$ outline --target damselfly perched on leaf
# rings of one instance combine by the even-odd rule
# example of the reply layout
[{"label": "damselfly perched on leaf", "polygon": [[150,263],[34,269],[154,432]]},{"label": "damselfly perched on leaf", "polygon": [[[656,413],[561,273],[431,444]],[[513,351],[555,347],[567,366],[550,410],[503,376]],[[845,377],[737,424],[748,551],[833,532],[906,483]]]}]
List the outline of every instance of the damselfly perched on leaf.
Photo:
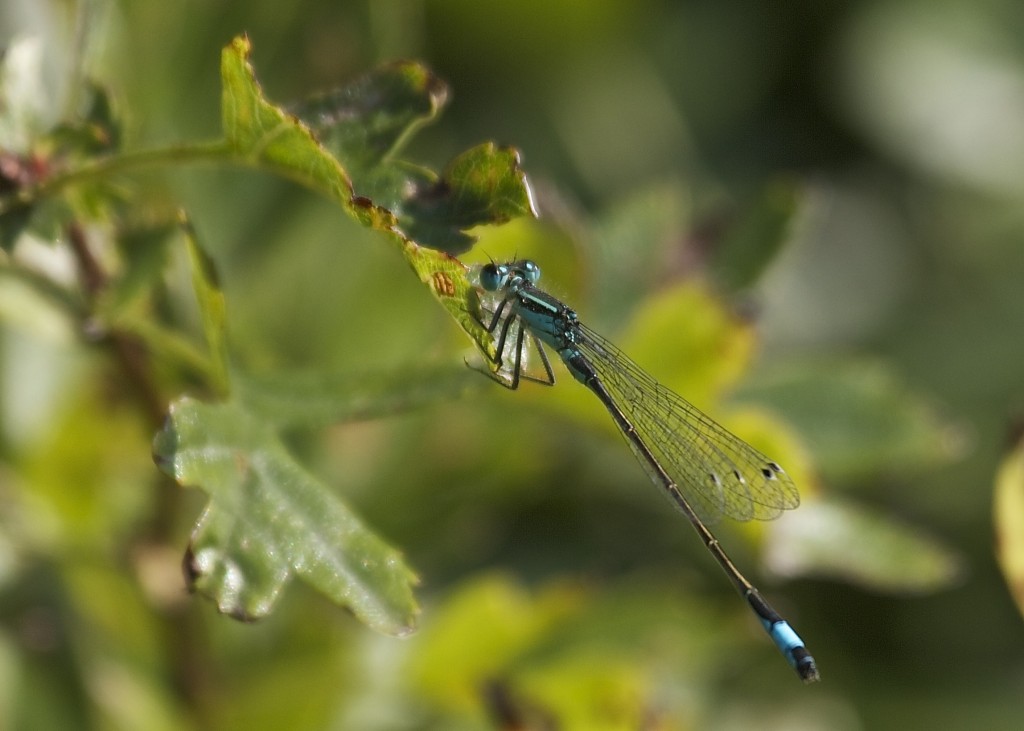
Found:
[{"label": "damselfly perched on leaf", "polygon": [[[553,348],[575,379],[591,390],[606,407],[645,471],[692,523],[702,541],[754,611],[772,640],[806,683],[820,679],[815,662],[798,635],[735,566],[705,522],[722,514],[737,520],[771,519],[800,504],[797,488],[781,466],[726,430],[674,392],[663,386],[615,346],[580,322],[575,311],[537,287],[541,269],[529,259],[483,265],[478,273],[481,287],[499,299],[487,328],[498,336],[492,362],[498,369],[485,373],[506,387],[516,390],[522,377],[550,385],[556,381],[543,345]],[[544,377],[531,376],[523,372],[524,347],[528,337],[539,355]]]}]

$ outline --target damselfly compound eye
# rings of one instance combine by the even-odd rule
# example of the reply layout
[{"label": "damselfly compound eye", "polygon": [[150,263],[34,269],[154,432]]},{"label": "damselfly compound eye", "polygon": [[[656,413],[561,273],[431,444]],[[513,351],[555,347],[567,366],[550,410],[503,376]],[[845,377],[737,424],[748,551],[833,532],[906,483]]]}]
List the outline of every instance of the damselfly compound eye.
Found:
[{"label": "damselfly compound eye", "polygon": [[536,285],[540,278],[541,274],[539,266],[534,262],[526,259],[523,263],[521,268],[523,277],[532,285]]},{"label": "damselfly compound eye", "polygon": [[489,263],[482,267],[480,273],[480,284],[483,289],[490,292],[494,292],[503,287],[508,278],[509,270],[507,265],[501,264]]}]

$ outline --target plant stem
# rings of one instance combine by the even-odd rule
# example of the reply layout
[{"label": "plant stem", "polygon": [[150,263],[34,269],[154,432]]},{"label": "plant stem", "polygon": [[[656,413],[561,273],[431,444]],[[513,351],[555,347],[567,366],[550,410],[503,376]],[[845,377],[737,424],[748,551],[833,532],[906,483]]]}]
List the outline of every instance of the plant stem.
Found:
[{"label": "plant stem", "polygon": [[[103,338],[110,346],[115,357],[127,379],[134,387],[152,424],[158,428],[166,415],[166,402],[153,380],[148,367],[146,350],[143,344],[130,334],[114,329],[104,334]],[[90,250],[83,230],[76,222],[67,226],[67,238],[78,265],[88,307],[90,311],[108,282],[108,277]]]},{"label": "plant stem", "polygon": [[37,185],[20,189],[15,194],[0,202],[0,216],[16,208],[30,206],[36,201],[53,195],[69,187],[99,180],[118,174],[163,165],[176,165],[209,162],[238,164],[239,160],[225,141],[219,140],[211,142],[182,145],[124,153],[89,161],[71,170],[48,177]]}]

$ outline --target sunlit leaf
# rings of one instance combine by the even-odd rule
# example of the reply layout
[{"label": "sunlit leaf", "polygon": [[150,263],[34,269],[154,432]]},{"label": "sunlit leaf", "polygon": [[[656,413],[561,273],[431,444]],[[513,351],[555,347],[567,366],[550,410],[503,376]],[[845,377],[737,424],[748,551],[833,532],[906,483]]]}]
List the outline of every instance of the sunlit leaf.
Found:
[{"label": "sunlit leaf", "polygon": [[555,624],[573,612],[580,602],[577,593],[564,587],[554,587],[535,596],[508,577],[496,575],[484,577],[465,585],[442,605],[431,612],[430,623],[417,637],[418,649],[411,672],[420,688],[442,705],[455,709],[468,710],[479,705],[482,682],[504,675],[515,660],[525,653]]},{"label": "sunlit leaf", "polygon": [[469,280],[469,268],[453,256],[428,248],[409,244],[403,251],[408,262],[418,277],[429,289],[432,294],[484,353],[494,354],[496,346],[494,337],[481,323],[479,292]]},{"label": "sunlit leaf", "polygon": [[[741,603],[728,596],[729,612],[709,605],[706,598],[695,598],[681,586],[665,585],[665,576],[610,586],[582,588],[556,583],[534,590],[502,575],[488,575],[468,580],[429,614],[416,640],[409,668],[416,688],[451,718],[470,719],[480,725],[482,715],[495,727],[517,717],[524,728],[611,729],[644,728],[644,719],[656,710],[663,724],[657,728],[687,728],[682,719],[699,719],[706,710],[701,702],[662,694],[673,687],[698,687],[734,661],[733,652],[739,647],[734,622],[749,619]],[[756,627],[751,626],[749,644],[765,645]],[[773,659],[771,646],[762,646],[765,657]]]},{"label": "sunlit leaf", "polygon": [[718,401],[725,390],[735,384],[748,369],[754,353],[755,340],[753,329],[729,310],[703,286],[691,282],[667,289],[647,299],[636,312],[626,335],[619,344],[628,355],[657,377],[659,381],[704,410]]},{"label": "sunlit leaf", "polygon": [[643,727],[654,709],[655,700],[651,696],[652,681],[647,668],[642,667],[635,659],[613,651],[596,652],[592,650],[560,657],[525,674],[520,687],[524,697],[541,708],[545,716],[558,718],[558,728],[568,731],[629,731]]},{"label": "sunlit leaf", "polygon": [[996,477],[994,499],[994,521],[996,533],[996,552],[1008,587],[1020,611],[1024,614],[1024,441],[1020,441],[1003,460]]},{"label": "sunlit leaf", "polygon": [[898,594],[931,592],[950,586],[961,574],[961,561],[954,553],[918,529],[894,519],[845,502],[820,499],[805,501],[798,510],[789,512],[773,524],[765,546],[764,560],[774,573],[786,576],[812,576],[836,578],[877,591]]},{"label": "sunlit leaf", "polygon": [[353,612],[364,623],[381,632],[402,636],[413,629],[418,610],[411,591],[416,578],[397,552],[375,535],[326,487],[296,463],[269,426],[236,403],[208,405],[185,397],[172,405],[167,423],[154,442],[154,455],[159,466],[182,485],[201,487],[211,499],[192,537],[188,569],[193,586],[216,602],[220,611],[241,619],[257,619],[271,611],[283,587],[295,574]]},{"label": "sunlit leaf", "polygon": [[[684,687],[694,690],[710,680],[740,647],[735,620],[745,621],[744,608],[727,595],[725,607],[713,604],[705,597],[693,595],[682,586],[666,585],[664,576],[605,587],[599,594],[589,596],[585,607],[549,633],[546,644],[535,649],[527,661],[516,667],[511,686],[526,702],[546,711],[564,729],[641,729],[652,714],[658,716],[657,728],[674,729],[700,727],[698,720],[707,710],[702,702],[677,697],[669,690]],[[761,640],[752,627],[747,644],[742,644],[742,654],[749,660]],[[760,648],[770,660],[771,647]]]}]

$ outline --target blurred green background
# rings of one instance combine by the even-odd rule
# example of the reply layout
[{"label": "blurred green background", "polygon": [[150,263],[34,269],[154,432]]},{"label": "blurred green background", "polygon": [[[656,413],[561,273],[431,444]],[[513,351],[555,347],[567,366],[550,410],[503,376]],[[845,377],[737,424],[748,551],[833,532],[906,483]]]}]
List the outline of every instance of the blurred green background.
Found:
[{"label": "blurred green background", "polygon": [[[219,135],[219,52],[236,33],[248,33],[267,96],[283,102],[337,85],[388,59],[418,58],[449,83],[452,96],[441,120],[415,135],[403,156],[439,169],[455,154],[486,139],[516,146],[536,192],[543,219],[487,232],[467,261],[525,252],[542,263],[546,285],[612,338],[627,333],[632,314],[606,296],[609,283],[640,260],[652,294],[696,277],[755,325],[758,357],[735,391],[736,402],[770,409],[806,452],[805,512],[836,504],[859,507],[816,529],[833,532],[838,559],[793,556],[794,539],[724,523],[718,530],[733,556],[798,629],[818,660],[824,682],[803,688],[766,640],[680,516],[668,509],[594,407],[592,430],[545,406],[546,392],[483,389],[471,398],[293,439],[293,450],[416,568],[421,578],[422,630],[409,640],[378,637],[303,585],[290,585],[277,612],[256,625],[238,624],[184,591],[177,564],[204,497],[186,490],[164,505],[149,455],[152,429],[120,389],[107,364],[46,310],[31,313],[6,303],[0,333],[2,459],[0,474],[0,726],[7,728],[284,728],[297,729],[510,728],[517,712],[535,729],[555,719],[565,728],[1019,728],[1024,695],[1024,627],[995,558],[992,498],[996,472],[1024,406],[1024,6],[1003,0],[744,3],[740,2],[387,0],[371,2],[9,2],[0,7],[0,46],[27,35],[39,36],[54,119],[63,114],[77,49],[84,48],[85,72],[109,86],[125,123],[126,148],[153,147]],[[190,167],[135,176],[132,193],[187,211],[221,270],[235,358],[251,371],[373,372],[429,360],[461,361],[469,343],[386,244],[311,192],[256,171]],[[737,242],[779,189],[801,202],[780,253],[754,287],[731,287],[723,242]],[[903,531],[891,544],[871,519],[856,523],[861,511]],[[921,436],[887,438],[885,414]],[[162,518],[171,525],[160,542],[146,526]],[[876,556],[873,571],[857,572],[860,554]],[[563,372],[556,390],[577,388]]]}]

